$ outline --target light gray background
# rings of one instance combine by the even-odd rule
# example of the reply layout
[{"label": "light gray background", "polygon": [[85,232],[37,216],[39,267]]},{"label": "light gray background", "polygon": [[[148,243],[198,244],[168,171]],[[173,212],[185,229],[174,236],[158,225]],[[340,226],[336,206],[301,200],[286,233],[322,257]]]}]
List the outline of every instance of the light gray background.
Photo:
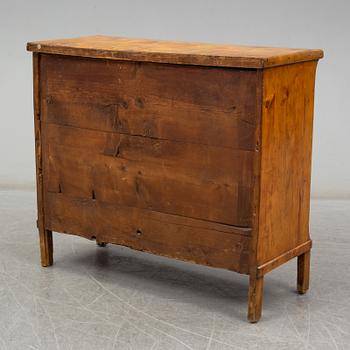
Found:
[{"label": "light gray background", "polygon": [[34,188],[34,154],[32,108],[32,86],[31,55],[24,50],[27,41],[99,34],[149,38],[290,47],[321,48],[325,50],[325,58],[319,62],[316,86],[312,190],[313,197],[327,197],[350,198],[350,125],[349,104],[350,64],[349,60],[350,8],[349,1],[316,1],[285,1],[281,0],[247,1],[220,0],[204,1],[179,0],[139,1],[132,0],[118,1],[67,0],[53,1],[36,1],[0,0],[0,81],[1,111],[0,142],[0,187],[19,188]]}]

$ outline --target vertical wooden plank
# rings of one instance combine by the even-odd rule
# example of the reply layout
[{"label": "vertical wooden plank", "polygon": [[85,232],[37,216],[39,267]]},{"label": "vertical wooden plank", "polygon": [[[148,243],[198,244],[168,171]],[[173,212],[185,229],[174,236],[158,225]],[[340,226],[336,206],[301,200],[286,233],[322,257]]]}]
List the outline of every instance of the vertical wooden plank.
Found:
[{"label": "vertical wooden plank", "polygon": [[263,276],[257,277],[257,250],[258,246],[259,224],[260,194],[260,190],[261,162],[261,158],[262,110],[263,86],[263,70],[256,70],[257,77],[256,94],[256,112],[255,145],[255,151],[257,155],[254,159],[253,170],[254,184],[251,207],[252,217],[252,232],[249,251],[249,281],[248,304],[248,320],[252,323],[258,322],[261,317],[262,311],[263,281]]},{"label": "vertical wooden plank", "polygon": [[257,272],[257,249],[259,229],[259,220],[260,198],[260,187],[261,165],[261,136],[262,108],[263,86],[263,70],[256,70],[257,77],[256,92],[256,115],[255,142],[255,147],[256,157],[254,157],[253,170],[253,182],[254,186],[253,188],[251,208],[252,218],[252,233],[250,243],[249,265],[250,267],[250,275],[255,275]]},{"label": "vertical wooden plank", "polygon": [[37,194],[37,225],[39,233],[41,260],[41,264],[45,267],[53,264],[53,249],[52,232],[45,229],[44,203],[43,180],[43,171],[42,148],[42,141],[40,119],[41,114],[40,101],[40,54],[36,53],[33,53],[33,74],[34,116],[35,143],[36,163],[36,172]]},{"label": "vertical wooden plank", "polygon": [[312,137],[314,86],[317,61],[293,64],[264,70],[263,83],[261,166],[260,193],[259,227],[257,253],[257,265],[263,265],[303,244],[309,240],[309,217]]},{"label": "vertical wooden plank", "polygon": [[249,285],[248,308],[248,319],[251,323],[255,323],[258,322],[261,317],[262,311],[263,289],[263,285],[264,277],[262,276],[258,277],[255,275],[251,274],[250,276]]},{"label": "vertical wooden plank", "polygon": [[297,279],[297,290],[299,294],[305,294],[309,287],[310,265],[310,257],[311,253],[312,252],[308,251],[298,257]]}]

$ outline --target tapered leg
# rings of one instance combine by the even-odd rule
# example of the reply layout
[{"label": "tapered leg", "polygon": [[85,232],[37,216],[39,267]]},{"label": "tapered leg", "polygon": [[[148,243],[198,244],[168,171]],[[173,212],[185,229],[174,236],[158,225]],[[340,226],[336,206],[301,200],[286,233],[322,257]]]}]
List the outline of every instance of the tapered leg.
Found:
[{"label": "tapered leg", "polygon": [[39,229],[40,246],[41,260],[41,265],[44,267],[51,266],[53,263],[53,248],[52,231],[43,229],[43,230]]},{"label": "tapered leg", "polygon": [[298,257],[297,278],[297,290],[299,294],[304,294],[309,288],[310,265],[310,251],[307,252],[299,256]]},{"label": "tapered leg", "polygon": [[251,323],[255,323],[258,322],[261,317],[262,311],[263,288],[263,281],[264,277],[263,276],[259,277],[253,276],[255,275],[250,275],[249,284],[248,307],[248,319]]}]

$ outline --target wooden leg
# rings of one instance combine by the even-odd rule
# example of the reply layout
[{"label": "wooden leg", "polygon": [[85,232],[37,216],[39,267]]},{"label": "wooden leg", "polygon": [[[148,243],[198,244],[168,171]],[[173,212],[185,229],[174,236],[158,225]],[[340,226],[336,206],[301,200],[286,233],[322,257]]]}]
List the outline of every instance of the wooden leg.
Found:
[{"label": "wooden leg", "polygon": [[52,231],[43,229],[43,230],[39,229],[40,246],[41,258],[41,265],[44,267],[51,266],[53,263],[53,248]]},{"label": "wooden leg", "polygon": [[299,256],[298,255],[297,280],[297,290],[299,294],[304,294],[309,288],[310,263],[310,251],[309,251]]},{"label": "wooden leg", "polygon": [[248,306],[248,319],[251,323],[255,323],[258,322],[261,317],[262,311],[263,288],[263,281],[264,277],[263,276],[259,277],[253,276],[255,275],[250,275],[249,285]]}]

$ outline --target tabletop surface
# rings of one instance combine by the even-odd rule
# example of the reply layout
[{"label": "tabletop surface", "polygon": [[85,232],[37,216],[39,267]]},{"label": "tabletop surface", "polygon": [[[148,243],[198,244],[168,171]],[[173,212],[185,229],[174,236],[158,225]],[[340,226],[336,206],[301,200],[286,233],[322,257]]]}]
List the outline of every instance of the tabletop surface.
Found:
[{"label": "tabletop surface", "polygon": [[128,38],[97,35],[67,39],[30,42],[26,46],[29,51],[53,54],[122,60],[140,61],[177,64],[183,64],[225,67],[248,68],[263,68],[319,59],[323,57],[323,51],[316,49],[302,49],[244,46],[221,44],[195,43]]}]

